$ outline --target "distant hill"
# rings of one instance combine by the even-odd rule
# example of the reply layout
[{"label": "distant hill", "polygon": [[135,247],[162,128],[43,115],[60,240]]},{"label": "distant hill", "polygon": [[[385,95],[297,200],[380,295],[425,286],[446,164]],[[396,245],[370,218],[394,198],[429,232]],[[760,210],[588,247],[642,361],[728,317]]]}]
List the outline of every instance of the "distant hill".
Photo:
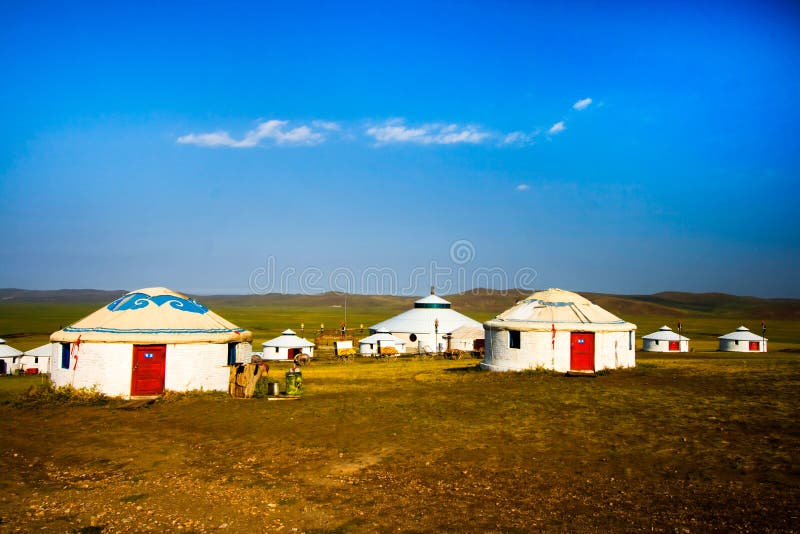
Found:
[{"label": "distant hill", "polygon": [[[800,299],[763,298],[714,293],[662,292],[650,295],[617,295],[597,293],[581,293],[586,297],[619,316],[632,316],[653,315],[679,318],[683,316],[748,317],[761,320],[771,319],[800,320]],[[330,292],[313,295],[287,294],[247,295],[197,295],[198,300],[210,306],[273,307],[279,306],[299,308],[306,307],[326,307],[344,306],[345,295]],[[125,290],[66,289],[56,290],[30,290],[6,288],[0,290],[0,302],[59,303],[108,303],[125,294]],[[510,307],[519,300],[528,296],[531,292],[518,290],[500,291],[479,289],[446,296],[459,311],[474,315],[497,314]],[[403,297],[379,295],[347,295],[347,306],[354,308],[379,308],[387,310],[403,310],[409,308],[418,297]]]}]

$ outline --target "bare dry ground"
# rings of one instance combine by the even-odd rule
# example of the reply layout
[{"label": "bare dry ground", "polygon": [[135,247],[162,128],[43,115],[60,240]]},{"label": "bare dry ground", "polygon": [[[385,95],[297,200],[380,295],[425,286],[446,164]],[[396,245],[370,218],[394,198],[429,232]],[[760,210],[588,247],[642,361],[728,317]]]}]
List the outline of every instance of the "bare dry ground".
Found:
[{"label": "bare dry ground", "polygon": [[[476,361],[402,359],[387,363],[370,361],[342,364],[318,362],[304,369],[306,395],[300,401],[233,400],[221,395],[187,395],[142,406],[119,401],[89,406],[14,403],[26,379],[0,378],[0,531],[162,531],[401,532],[628,531],[794,531],[800,526],[800,358],[795,354],[729,355],[694,353],[680,357],[640,356],[638,368],[590,378],[571,378],[545,373],[489,373],[475,370]],[[270,374],[283,375],[276,365]]]}]

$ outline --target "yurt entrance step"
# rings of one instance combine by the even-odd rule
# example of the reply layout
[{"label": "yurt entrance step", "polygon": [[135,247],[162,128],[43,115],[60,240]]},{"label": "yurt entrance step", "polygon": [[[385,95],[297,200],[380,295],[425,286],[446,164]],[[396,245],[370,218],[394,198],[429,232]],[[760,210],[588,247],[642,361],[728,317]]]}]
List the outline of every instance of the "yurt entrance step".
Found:
[{"label": "yurt entrance step", "polygon": [[566,373],[566,376],[571,377],[592,377],[592,378],[596,377],[595,371],[591,370],[573,370]]}]

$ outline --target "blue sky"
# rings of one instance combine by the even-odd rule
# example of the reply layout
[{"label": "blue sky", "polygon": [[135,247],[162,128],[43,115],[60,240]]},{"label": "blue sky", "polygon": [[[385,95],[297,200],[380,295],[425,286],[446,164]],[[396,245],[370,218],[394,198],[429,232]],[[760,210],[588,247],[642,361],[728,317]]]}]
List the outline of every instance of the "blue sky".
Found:
[{"label": "blue sky", "polygon": [[[557,7],[531,2],[351,4],[146,3],[121,4],[5,2],[0,7],[0,117],[0,189],[0,287],[51,288],[133,288],[160,285],[198,293],[241,292],[256,290],[328,289],[337,278],[362,291],[367,273],[393,269],[397,283],[381,291],[424,293],[432,275],[441,291],[464,289],[482,273],[527,274],[525,286],[628,293],[680,290],[800,297],[800,223],[796,206],[800,189],[799,84],[800,10],[790,3],[732,2],[692,5],[589,2],[561,3]],[[450,257],[459,242],[468,250],[466,258]]]}]

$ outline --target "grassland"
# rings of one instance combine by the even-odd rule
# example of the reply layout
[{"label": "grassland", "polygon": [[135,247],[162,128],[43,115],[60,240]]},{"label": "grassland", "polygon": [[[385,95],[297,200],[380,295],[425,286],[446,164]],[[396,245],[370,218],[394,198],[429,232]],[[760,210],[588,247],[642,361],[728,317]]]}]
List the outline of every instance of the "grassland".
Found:
[{"label": "grassland", "polygon": [[[408,358],[386,363],[369,360],[348,364],[318,362],[304,369],[306,394],[301,401],[231,400],[222,395],[192,395],[139,407],[120,401],[94,406],[12,404],[29,378],[0,378],[0,470],[0,512],[2,529],[66,531],[94,526],[96,531],[209,531],[223,526],[232,531],[375,532],[467,531],[471,532],[651,530],[660,531],[789,531],[797,529],[800,500],[800,359],[794,354],[723,355],[701,353],[667,358],[640,355],[638,368],[587,379],[540,373],[489,373],[477,371],[474,360],[449,361]],[[277,365],[270,373],[279,377],[284,369]]]}]

